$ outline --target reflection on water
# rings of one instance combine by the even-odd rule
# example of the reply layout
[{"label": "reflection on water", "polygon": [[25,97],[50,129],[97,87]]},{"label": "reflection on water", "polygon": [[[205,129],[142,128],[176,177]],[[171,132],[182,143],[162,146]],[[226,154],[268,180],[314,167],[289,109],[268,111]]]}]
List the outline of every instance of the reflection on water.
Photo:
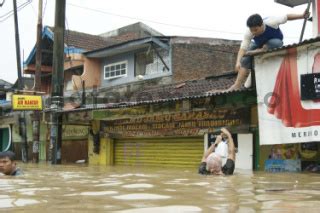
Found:
[{"label": "reflection on water", "polygon": [[261,172],[236,171],[234,176],[202,176],[197,174],[197,170],[135,167],[108,167],[68,166],[64,165],[55,166],[44,164],[37,165],[29,164],[20,164],[26,175],[19,177],[8,177],[0,176],[0,211],[7,212],[55,212],[59,211],[68,212],[135,212],[175,212],[297,212],[317,212],[320,205],[320,175],[307,173],[279,173],[273,174]]}]

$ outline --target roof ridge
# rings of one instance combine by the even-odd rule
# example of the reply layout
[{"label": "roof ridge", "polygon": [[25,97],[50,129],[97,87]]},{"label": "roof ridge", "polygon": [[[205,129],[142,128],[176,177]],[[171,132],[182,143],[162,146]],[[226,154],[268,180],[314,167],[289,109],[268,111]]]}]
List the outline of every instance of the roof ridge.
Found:
[{"label": "roof ridge", "polygon": [[[65,31],[74,32],[74,33],[83,34],[87,35],[100,37],[104,39],[106,38],[102,36],[89,33],[77,31],[75,30],[65,29]],[[48,27],[53,33],[53,31],[55,27],[51,26],[45,26]]]}]

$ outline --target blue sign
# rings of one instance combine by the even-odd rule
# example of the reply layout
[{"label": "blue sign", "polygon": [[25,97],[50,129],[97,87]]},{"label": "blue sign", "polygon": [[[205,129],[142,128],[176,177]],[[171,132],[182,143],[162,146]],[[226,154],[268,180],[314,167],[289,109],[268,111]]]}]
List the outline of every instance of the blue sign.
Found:
[{"label": "blue sign", "polygon": [[301,161],[300,159],[294,160],[289,160],[273,159],[269,159],[265,161],[265,171],[270,172],[300,172],[301,170]]},{"label": "blue sign", "polygon": [[10,101],[4,100],[0,100],[0,104],[10,104],[12,102]]}]

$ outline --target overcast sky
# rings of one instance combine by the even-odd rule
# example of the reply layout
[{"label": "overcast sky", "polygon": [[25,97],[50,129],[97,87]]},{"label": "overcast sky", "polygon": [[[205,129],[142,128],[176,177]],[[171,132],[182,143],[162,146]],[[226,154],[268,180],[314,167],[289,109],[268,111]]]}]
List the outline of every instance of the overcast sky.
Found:
[{"label": "overcast sky", "polygon": [[[300,13],[305,10],[306,5],[299,6],[294,8],[287,7],[276,3],[272,0],[191,0],[163,0],[159,1],[145,0],[117,0],[113,1],[101,0],[67,0],[66,17],[66,28],[72,30],[92,34],[99,34],[113,30],[139,21],[168,36],[178,35],[179,36],[187,36],[221,38],[237,40],[241,40],[246,27],[246,20],[248,16],[254,13],[260,13],[263,17],[270,16],[275,16],[290,13]],[[15,45],[14,22],[12,12],[12,0],[6,0],[4,4],[0,9],[0,78],[12,83],[16,81],[17,75]],[[19,6],[23,6],[18,13],[20,38],[21,57],[22,61],[26,60],[35,44],[36,38],[36,29],[38,9],[38,0],[17,0]],[[281,27],[285,37],[285,44],[296,43],[299,41],[300,34],[302,27],[302,20],[298,20],[289,22]],[[43,0],[43,25],[54,26],[55,0]],[[304,38],[310,38],[312,35],[312,24],[308,22]]]}]

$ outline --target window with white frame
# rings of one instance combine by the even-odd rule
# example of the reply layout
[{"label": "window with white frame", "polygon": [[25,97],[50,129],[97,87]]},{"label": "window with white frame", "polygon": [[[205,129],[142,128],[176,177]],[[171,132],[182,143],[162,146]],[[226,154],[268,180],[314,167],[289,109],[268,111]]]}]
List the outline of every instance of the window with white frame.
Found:
[{"label": "window with white frame", "polygon": [[120,62],[109,64],[105,66],[104,67],[104,79],[111,79],[126,76],[127,74],[127,61],[124,61]]}]

